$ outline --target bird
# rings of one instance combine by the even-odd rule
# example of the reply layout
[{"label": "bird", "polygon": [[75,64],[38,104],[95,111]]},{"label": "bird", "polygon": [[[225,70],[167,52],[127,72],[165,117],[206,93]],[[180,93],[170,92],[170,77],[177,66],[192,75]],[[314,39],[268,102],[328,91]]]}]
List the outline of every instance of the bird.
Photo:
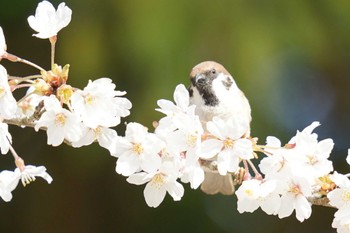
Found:
[{"label": "bird", "polygon": [[[190,104],[196,105],[195,112],[198,116],[204,127],[206,123],[216,117],[226,120],[234,119],[240,121],[240,126],[244,128],[244,133],[243,137],[250,137],[250,124],[252,119],[251,114],[251,108],[248,100],[243,93],[238,87],[233,77],[224,67],[224,66],[214,61],[204,61],[193,67],[189,75],[190,81],[190,85],[188,88],[190,99]],[[222,177],[219,173],[203,169],[205,170],[205,178],[201,186],[201,190],[208,194],[215,194],[220,193],[226,195],[230,195],[234,193],[234,183],[232,175],[228,174]]]}]

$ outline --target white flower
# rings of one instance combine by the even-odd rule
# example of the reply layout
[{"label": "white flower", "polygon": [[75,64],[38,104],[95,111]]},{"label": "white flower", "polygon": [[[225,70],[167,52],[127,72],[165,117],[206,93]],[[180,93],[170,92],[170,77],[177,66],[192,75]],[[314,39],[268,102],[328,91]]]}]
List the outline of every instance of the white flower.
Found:
[{"label": "white flower", "polygon": [[0,122],[0,146],[1,154],[7,154],[8,150],[9,152],[10,144],[12,143],[12,139],[11,135],[8,131],[8,125],[6,123]]},{"label": "white flower", "polygon": [[16,187],[18,183],[19,179],[18,175],[14,172],[5,170],[0,172],[0,196],[3,200],[7,202],[11,201],[12,197],[12,193],[11,193]]},{"label": "white flower", "polygon": [[181,181],[184,183],[190,183],[190,187],[193,189],[197,189],[203,182],[205,178],[205,174],[203,168],[202,168],[197,156],[189,155],[188,157],[186,154],[186,158],[182,159],[183,165],[183,166],[181,170],[182,175],[181,176]]},{"label": "white flower", "polygon": [[253,158],[253,153],[252,142],[245,138],[241,138],[244,133],[244,130],[240,130],[240,126],[233,124],[229,124],[221,119],[214,116],[213,120],[207,123],[207,129],[212,135],[216,137],[215,139],[208,139],[203,142],[200,157],[204,159],[209,159],[213,157],[217,154],[217,160],[218,170],[221,175],[225,175],[229,172],[235,172],[239,167],[239,163],[241,159],[249,159]]},{"label": "white flower", "polygon": [[336,184],[338,188],[335,189],[328,193],[327,197],[328,197],[330,201],[329,203],[333,206],[339,209],[343,208],[345,206],[350,206],[350,182],[347,176],[334,172],[330,177],[332,181]]},{"label": "white flower", "polygon": [[263,158],[260,162],[259,167],[262,173],[265,174],[265,178],[271,178],[278,179],[279,177],[283,177],[281,178],[287,177],[290,173],[290,169],[286,160],[284,156],[289,151],[284,148],[281,148],[281,143],[279,139],[277,138],[272,136],[268,136],[266,139],[266,147],[264,150],[268,156]]},{"label": "white flower", "polygon": [[19,168],[16,168],[14,172],[19,176],[21,181],[23,185],[24,186],[28,185],[31,182],[35,181],[36,178],[34,177],[40,177],[44,179],[50,184],[52,181],[53,180],[51,176],[46,172],[46,168],[43,166],[35,167],[37,166],[30,165],[26,165],[23,171],[22,170],[21,172]]},{"label": "white flower", "polygon": [[240,213],[247,212],[253,212],[260,207],[264,211],[268,214],[273,215],[271,214],[276,214],[280,207],[281,202],[279,194],[276,191],[276,182],[271,180],[261,182],[263,181],[254,179],[248,180],[243,182],[242,184],[236,192],[238,200],[237,204],[237,208]]},{"label": "white flower", "polygon": [[200,121],[198,116],[181,115],[181,122],[178,123],[178,129],[174,131],[170,132],[166,135],[165,139],[167,143],[167,147],[174,153],[177,154],[187,150],[187,154],[198,155],[200,154],[201,144],[201,137],[203,133],[203,129]]},{"label": "white flower", "polygon": [[3,31],[2,27],[0,25],[0,59],[1,61],[1,57],[6,53],[7,47]]},{"label": "white flower", "polygon": [[[166,143],[166,149],[168,153],[173,155],[178,158],[182,166],[181,173],[182,171],[181,181],[186,183],[189,182],[191,186],[191,188],[196,189],[203,182],[204,178],[204,172],[200,165],[199,160],[199,156],[201,149],[201,139],[203,132],[203,128],[198,116],[194,115],[189,115],[183,114],[178,116],[178,119],[181,119],[177,124],[178,129],[174,131],[170,131],[166,134],[160,135]],[[161,131],[156,131],[157,135]]]},{"label": "white flower", "polygon": [[175,104],[171,101],[162,99],[157,101],[157,103],[160,108],[157,108],[156,110],[166,115],[166,116],[159,120],[159,124],[156,129],[156,133],[159,135],[165,135],[170,132],[178,128],[178,125],[181,125],[184,115],[188,115],[193,116],[195,115],[195,105],[189,106],[189,95],[188,91],[183,84],[179,84],[175,89],[173,96]]},{"label": "white flower", "polygon": [[345,207],[340,209],[335,213],[335,217],[332,223],[332,227],[335,228],[337,228],[337,232],[340,233],[349,233],[350,231],[350,207],[349,205]]},{"label": "white flower", "polygon": [[1,65],[0,66],[0,118],[10,119],[13,118],[17,110],[17,103],[15,99],[12,94],[10,87],[8,83],[8,77],[6,69]]},{"label": "white flower", "polygon": [[42,39],[46,39],[57,35],[58,32],[69,24],[71,20],[71,16],[72,12],[70,8],[65,5],[65,2],[58,5],[57,12],[54,7],[50,2],[46,1],[41,1],[38,5],[36,9],[35,16],[28,16],[28,22],[31,28],[39,33],[32,35]]},{"label": "white flower", "polygon": [[[318,178],[329,174],[333,169],[332,163],[328,158],[334,146],[333,140],[327,139],[320,141],[317,140],[318,135],[312,131],[321,124],[314,122],[302,131],[297,133],[289,142],[286,146],[282,147],[280,141],[274,137],[267,137],[266,151],[267,157],[260,161],[259,168],[265,175],[265,180],[276,180],[279,194],[281,195],[281,208],[277,211],[279,217],[283,218],[291,215],[295,209],[297,219],[301,222],[310,217],[312,211],[311,206],[307,199],[312,196],[312,191],[318,188]],[[331,196],[339,196],[339,191],[334,190],[327,195]],[[333,203],[338,203],[341,201],[335,197]],[[341,180],[344,184],[344,179]]]},{"label": "white flower", "polygon": [[45,98],[44,103],[45,111],[37,122],[34,128],[37,132],[41,127],[47,128],[47,135],[48,139],[47,141],[48,145],[57,146],[59,145],[66,139],[71,142],[78,141],[82,136],[82,125],[79,117],[75,114],[63,108],[58,100],[55,96],[51,95],[50,97]]},{"label": "white flower", "polygon": [[128,123],[125,133],[125,137],[116,137],[113,146],[115,148],[110,150],[114,151],[113,156],[119,157],[117,161],[116,172],[124,176],[128,176],[136,172],[140,169],[146,172],[151,173],[156,171],[159,167],[161,163],[161,159],[159,154],[164,146],[164,142],[158,138],[155,134],[149,133],[147,132],[147,128],[137,123]]},{"label": "white flower", "polygon": [[53,180],[51,176],[46,172],[46,168],[43,166],[35,167],[37,166],[28,165],[24,167],[23,171],[22,171],[18,168],[17,168],[13,171],[14,172],[5,170],[0,173],[0,195],[3,200],[8,202],[12,199],[12,195],[11,193],[17,186],[20,180],[22,180],[21,181],[24,187],[25,186],[31,182],[35,181],[36,177],[41,177],[47,181],[50,184]]},{"label": "white flower", "polygon": [[350,149],[348,149],[348,154],[346,160],[349,165],[350,165]]},{"label": "white flower", "polygon": [[[265,176],[266,178],[283,179],[291,174],[291,169],[289,164],[286,160],[285,158],[285,154],[278,152],[280,153],[276,153],[271,156],[264,157],[260,162],[259,167],[261,171]],[[288,152],[286,151],[281,151],[284,152]]]},{"label": "white flower", "polygon": [[330,176],[331,180],[339,187],[329,192],[327,196],[329,200],[329,204],[339,209],[335,214],[335,217],[331,227],[337,228],[337,232],[342,233],[350,233],[350,182],[347,176],[335,172]]},{"label": "white flower", "polygon": [[262,210],[266,213],[270,215],[277,215],[280,208],[281,202],[280,194],[279,196],[277,185],[279,183],[273,180],[267,180],[262,183],[261,188],[262,192],[260,199],[260,206]]},{"label": "white flower", "polygon": [[147,183],[147,184],[144,190],[144,194],[145,200],[148,206],[153,207],[158,207],[163,200],[167,192],[173,197],[174,201],[180,201],[184,193],[184,189],[182,185],[175,180],[178,178],[178,171],[173,162],[163,162],[159,170],[156,172],[148,174],[149,173],[142,172],[131,175],[127,180],[131,184],[141,185]]},{"label": "white flower", "polygon": [[[278,214],[279,218],[289,217],[295,209],[296,212],[296,218],[301,222],[310,217],[312,212],[311,205],[308,201],[307,197],[311,196],[312,192],[311,184],[308,182],[307,178],[294,176],[287,180],[283,187],[280,187],[282,196],[281,197],[281,206],[279,210],[278,209]],[[278,184],[281,185],[281,183]]]},{"label": "white flower", "polygon": [[254,212],[259,207],[260,187],[261,181],[254,179],[251,180],[243,181],[242,185],[241,185],[235,193],[237,197],[238,201],[237,204],[237,208],[240,213],[247,212]]},{"label": "white flower", "polygon": [[318,142],[317,138],[317,134],[312,132],[319,124],[318,122],[314,122],[299,133],[299,130],[296,135],[289,142],[285,147],[280,147],[281,145],[280,141],[274,137],[267,137],[266,153],[268,156],[262,159],[259,165],[261,172],[265,174],[265,179],[276,179],[283,183],[290,177],[303,175],[307,179],[311,186],[316,186],[318,178],[328,174],[333,170],[332,162],[328,158],[334,145],[333,141],[330,139],[326,139]]},{"label": "white flower", "polygon": [[100,126],[102,127],[97,127],[96,129],[92,129],[87,127],[83,128],[83,131],[81,139],[75,142],[72,142],[72,146],[75,147],[79,147],[88,145],[92,144],[96,139],[100,146],[105,148],[109,150],[113,150],[112,146],[113,142],[117,136],[118,136],[116,131],[112,129],[105,127]]},{"label": "white flower", "polygon": [[113,84],[111,79],[107,78],[101,78],[92,82],[91,79],[88,84],[83,91],[76,91],[71,98],[72,109],[73,108],[75,112],[81,116],[83,122],[87,127],[95,129],[99,126],[110,127],[114,127],[120,123],[120,118],[126,116],[130,114],[129,110],[132,106],[129,100],[120,96],[124,95],[126,92],[115,91],[115,84]]},{"label": "white flower", "polygon": [[34,112],[35,112],[36,108],[43,99],[47,97],[33,93],[33,89],[29,88],[26,95],[28,95],[27,97],[21,100],[18,104],[18,109],[17,116],[21,117],[20,118],[29,117],[33,116]]},{"label": "white flower", "polygon": [[311,179],[316,179],[319,177],[329,174],[333,169],[332,162],[328,159],[333,148],[334,144],[332,139],[326,139],[318,142],[317,138],[317,134],[312,132],[316,127],[320,125],[318,122],[313,122],[310,126],[306,127],[302,132],[297,132],[296,136],[291,139],[290,144],[295,144],[295,147],[291,150],[293,150],[295,154],[293,159],[298,160],[300,164],[298,166],[302,168],[303,172],[308,175]]},{"label": "white flower", "polygon": [[[337,217],[333,219],[332,226],[333,228],[337,228],[337,233],[349,233],[350,231],[350,216],[347,216],[347,218],[344,218],[341,220],[338,218]],[[350,211],[350,210],[348,210],[348,214]]]},{"label": "white flower", "polygon": [[194,115],[194,110],[195,106],[193,105],[189,106],[189,95],[188,91],[184,85],[182,84],[178,84],[180,85],[177,85],[174,91],[173,97],[175,102],[175,104],[172,102],[168,100],[161,99],[157,101],[157,103],[160,108],[156,109],[158,111],[168,116],[172,116],[178,113],[183,113],[187,114]]}]

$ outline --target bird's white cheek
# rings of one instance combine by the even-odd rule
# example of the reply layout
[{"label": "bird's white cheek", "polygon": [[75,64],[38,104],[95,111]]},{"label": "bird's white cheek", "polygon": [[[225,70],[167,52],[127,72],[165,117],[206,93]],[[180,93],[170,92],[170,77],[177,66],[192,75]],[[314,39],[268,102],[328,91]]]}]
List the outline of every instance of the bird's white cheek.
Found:
[{"label": "bird's white cheek", "polygon": [[204,122],[211,120],[213,116],[212,111],[212,107],[207,106],[206,107],[205,102],[200,94],[196,88],[194,88],[192,97],[190,99],[190,104],[192,104],[196,105],[195,113],[198,115],[201,121],[206,121]]},{"label": "bird's white cheek", "polygon": [[193,94],[191,98],[190,99],[190,104],[193,104],[197,106],[201,106],[205,104],[205,103],[202,97],[199,93],[197,89],[195,88],[193,88]]},{"label": "bird's white cheek", "polygon": [[232,79],[233,82],[229,89],[225,86],[223,82],[227,79],[227,75],[223,74],[220,74],[214,81],[213,79],[212,85],[213,91],[219,100],[224,100],[228,98],[232,98],[232,95],[235,95],[239,90],[234,80]]}]

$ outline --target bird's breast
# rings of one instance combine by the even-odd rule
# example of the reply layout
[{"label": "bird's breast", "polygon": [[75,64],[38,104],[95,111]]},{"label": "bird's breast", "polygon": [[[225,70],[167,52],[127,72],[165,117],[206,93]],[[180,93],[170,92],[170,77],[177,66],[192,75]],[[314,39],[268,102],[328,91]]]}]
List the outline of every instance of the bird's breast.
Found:
[{"label": "bird's breast", "polygon": [[200,119],[204,123],[210,121],[215,117],[219,117],[225,120],[233,117],[236,118],[240,118],[244,122],[245,122],[249,125],[251,118],[251,111],[249,103],[242,92],[239,90],[235,92],[232,91],[220,90],[220,93],[214,93],[218,100],[215,105],[208,104],[203,97],[195,87],[193,90],[192,96],[190,99],[190,103],[196,105],[196,113]]}]

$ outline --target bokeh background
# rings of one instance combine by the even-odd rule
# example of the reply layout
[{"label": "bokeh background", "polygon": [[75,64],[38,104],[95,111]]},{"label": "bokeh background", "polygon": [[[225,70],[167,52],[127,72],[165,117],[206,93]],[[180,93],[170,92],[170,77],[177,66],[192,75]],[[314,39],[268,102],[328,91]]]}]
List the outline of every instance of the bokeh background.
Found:
[{"label": "bokeh background", "polygon": [[[191,68],[203,60],[214,60],[223,64],[235,77],[236,81],[249,99],[252,107],[252,133],[263,143],[267,135],[275,135],[284,142],[313,121],[320,121],[322,125],[317,130],[320,139],[332,138],[336,143],[331,157],[337,170],[346,174],[350,169],[345,160],[350,143],[350,79],[350,1],[319,1],[203,0],[147,0],[122,1],[118,0],[65,0],[66,4],[73,10],[72,23],[59,33],[55,60],[59,65],[71,64],[69,84],[83,88],[89,79],[108,77],[113,79],[118,89],[127,91],[127,96],[133,103],[131,114],[126,120],[139,122],[151,128],[151,122],[162,116],[154,110],[158,99],[171,99],[175,86],[180,83],[188,85],[188,75]],[[115,159],[105,150],[95,145],[78,149],[72,149],[65,145],[55,148],[46,145],[46,136],[43,132],[35,133],[33,129],[21,129],[10,127],[14,146],[28,164],[45,165],[55,181],[49,186],[41,179],[24,188],[20,186],[13,192],[14,198],[10,203],[0,202],[0,232],[30,232],[41,233],[72,232],[79,233],[102,232],[180,232],[295,233],[312,232],[325,233],[334,232],[331,227],[334,210],[322,207],[313,207],[312,217],[301,224],[293,216],[280,220],[276,217],[266,215],[258,211],[252,214],[237,214],[235,196],[208,196],[198,190],[191,190],[187,184],[182,202],[174,202],[168,195],[160,207],[153,209],[147,206],[143,198],[143,186],[128,185],[124,177],[115,174]],[[38,1],[30,0],[2,0],[0,4],[0,23],[6,36],[8,51],[48,68],[50,63],[50,49],[49,42],[31,36],[33,32],[26,20],[29,15],[34,14]],[[37,71],[24,65],[1,61],[11,75],[24,75],[33,74]],[[0,168],[12,170],[14,165],[10,155],[0,157]],[[123,125],[117,129],[123,135]],[[56,7],[60,1],[51,1]]]}]

